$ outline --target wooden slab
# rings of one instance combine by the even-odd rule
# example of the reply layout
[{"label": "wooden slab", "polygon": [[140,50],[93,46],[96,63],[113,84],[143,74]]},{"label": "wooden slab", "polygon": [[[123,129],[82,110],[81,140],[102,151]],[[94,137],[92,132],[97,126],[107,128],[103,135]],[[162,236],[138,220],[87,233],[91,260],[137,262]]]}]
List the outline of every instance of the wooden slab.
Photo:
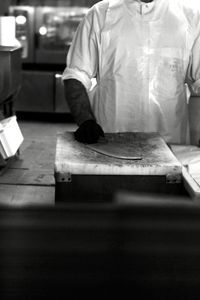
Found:
[{"label": "wooden slab", "polygon": [[59,134],[57,140],[55,164],[55,173],[60,174],[111,175],[165,175],[169,174],[180,175],[182,167],[180,163],[176,158],[164,141],[157,133],[114,133],[106,134],[106,138],[108,141],[115,140],[119,143],[121,143],[121,147],[125,147],[129,144],[129,154],[131,146],[134,153],[138,153],[141,158],[140,160],[127,160],[110,157],[96,152],[88,148],[88,146],[78,142],[75,140],[72,132],[64,132],[66,133]]},{"label": "wooden slab", "polygon": [[171,148],[177,158],[183,166],[182,171],[184,185],[189,194],[193,199],[200,200],[200,148],[196,146],[190,145],[172,145]]},{"label": "wooden slab", "polygon": [[181,194],[183,193],[181,178],[182,170],[182,166],[161,137],[155,133],[114,133],[106,134],[105,138],[108,142],[116,143],[122,147],[124,153],[127,146],[128,148],[128,155],[139,155],[140,160],[130,159],[124,159],[113,157],[99,153],[85,145],[76,141],[72,132],[65,132],[58,135],[57,141],[54,172],[55,180],[55,196],[56,202],[67,201],[69,202],[77,200],[85,203],[89,201],[96,202],[105,202],[112,200],[115,193],[120,190],[125,190],[137,192]]}]

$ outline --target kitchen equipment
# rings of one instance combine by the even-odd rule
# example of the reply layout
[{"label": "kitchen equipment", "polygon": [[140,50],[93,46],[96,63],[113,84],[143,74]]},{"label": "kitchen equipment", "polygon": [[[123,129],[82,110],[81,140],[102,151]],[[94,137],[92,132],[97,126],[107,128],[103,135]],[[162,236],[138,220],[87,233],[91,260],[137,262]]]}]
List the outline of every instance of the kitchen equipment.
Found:
[{"label": "kitchen equipment", "polygon": [[[75,32],[81,20],[82,20],[89,8],[78,6],[24,6],[19,5],[10,7],[9,12],[10,16],[15,16],[16,26],[16,36],[23,48],[22,55],[22,87],[15,105],[15,110],[19,112],[34,112],[57,113],[70,113],[64,95],[64,90],[61,78],[62,73],[65,67],[67,54],[70,45]],[[35,90],[37,90],[37,97],[35,97]]]},{"label": "kitchen equipment", "polygon": [[21,44],[22,48],[22,52],[21,56],[24,63],[32,63],[34,62],[34,58],[35,36],[35,7],[31,6],[24,6],[19,5],[17,6],[10,6],[9,11],[9,15],[15,17],[16,29],[16,37]]},{"label": "kitchen equipment", "polygon": [[[4,46],[0,46],[0,67],[1,65],[0,72],[0,118],[9,117],[14,114],[13,105],[17,95],[21,86],[21,46],[19,47],[15,46],[11,47]],[[5,155],[0,155],[0,167],[5,166],[5,162],[3,158],[7,158],[8,156],[5,152]],[[3,148],[0,146],[2,149],[3,154]]]},{"label": "kitchen equipment", "polygon": [[21,47],[13,46],[15,47],[0,46],[0,67],[1,65],[0,72],[0,104],[2,103],[15,93],[20,87],[21,85]]},{"label": "kitchen equipment", "polygon": [[35,16],[36,32],[35,31],[36,36],[35,59],[36,63],[59,64],[65,64],[67,52],[71,43],[76,30],[79,24],[84,17],[88,10],[87,7],[74,6],[66,7],[62,7],[42,6],[36,8]]},{"label": "kitchen equipment", "polygon": [[15,155],[20,146],[24,139],[18,124],[17,120],[15,115],[8,118],[3,119],[0,123],[0,153],[4,159],[6,159]]},{"label": "kitchen equipment", "polygon": [[33,71],[25,70],[22,73],[22,78],[23,84],[16,102],[15,109],[18,111],[22,112],[24,111],[29,112],[54,113],[54,75],[51,71],[45,72],[38,70]]},{"label": "kitchen equipment", "polygon": [[23,48],[22,57],[24,63],[54,64],[65,64],[66,55],[76,30],[80,22],[88,11],[88,7],[74,6],[57,7],[55,6],[33,6],[20,5],[16,6],[10,6],[9,11],[9,15],[15,17],[16,25],[16,37],[20,42]]},{"label": "kitchen equipment", "polygon": [[54,76],[54,83],[55,81],[54,87],[55,91],[54,92],[54,108],[56,113],[70,113],[70,111],[69,107],[65,98],[64,85],[63,81],[62,80],[62,74],[60,73],[56,73]]},{"label": "kitchen equipment", "polygon": [[122,147],[127,144],[132,143],[133,154],[137,153],[143,158],[139,160],[127,160],[110,157],[106,155],[98,153],[86,145],[79,143],[75,140],[72,132],[66,132],[58,135],[56,151],[55,166],[56,196],[56,201],[69,201],[77,199],[82,201],[95,200],[102,201],[112,199],[112,195],[119,190],[141,191],[161,193],[184,193],[183,189],[181,176],[182,172],[182,166],[161,137],[156,133],[116,133],[106,134],[106,139],[116,141],[121,142]]},{"label": "kitchen equipment", "polygon": [[16,32],[15,19],[13,16],[0,16],[0,45],[3,46],[16,46],[18,42],[15,37]]}]

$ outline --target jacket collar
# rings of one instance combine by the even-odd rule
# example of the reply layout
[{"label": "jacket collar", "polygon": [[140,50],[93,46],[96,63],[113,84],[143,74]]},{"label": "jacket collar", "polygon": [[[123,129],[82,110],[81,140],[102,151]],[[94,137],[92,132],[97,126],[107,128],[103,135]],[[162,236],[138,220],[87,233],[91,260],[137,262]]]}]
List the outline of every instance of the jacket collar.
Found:
[{"label": "jacket collar", "polygon": [[133,9],[137,11],[140,15],[144,15],[150,13],[156,4],[157,1],[155,0],[151,2],[147,3],[143,2],[140,0],[125,0],[130,8],[131,9]]}]

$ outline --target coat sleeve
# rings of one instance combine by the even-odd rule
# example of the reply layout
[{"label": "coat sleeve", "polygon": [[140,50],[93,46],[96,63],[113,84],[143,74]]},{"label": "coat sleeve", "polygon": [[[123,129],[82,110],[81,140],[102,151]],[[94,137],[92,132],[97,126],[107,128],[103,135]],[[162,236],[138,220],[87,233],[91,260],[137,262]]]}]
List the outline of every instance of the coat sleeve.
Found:
[{"label": "coat sleeve", "polygon": [[67,56],[66,67],[63,73],[62,80],[71,79],[77,79],[85,86],[86,90],[90,89],[92,85],[92,79],[96,78],[98,70],[98,56],[99,50],[98,52],[100,41],[100,31],[101,33],[99,18],[102,16],[97,16],[96,11],[93,6],[89,11],[84,20],[80,23],[75,35]]},{"label": "coat sleeve", "polygon": [[[200,20],[197,26],[195,27],[197,28],[193,46],[191,52],[190,61],[187,74],[187,82],[192,96],[200,96]],[[200,17],[199,16],[199,21],[200,19]]]}]

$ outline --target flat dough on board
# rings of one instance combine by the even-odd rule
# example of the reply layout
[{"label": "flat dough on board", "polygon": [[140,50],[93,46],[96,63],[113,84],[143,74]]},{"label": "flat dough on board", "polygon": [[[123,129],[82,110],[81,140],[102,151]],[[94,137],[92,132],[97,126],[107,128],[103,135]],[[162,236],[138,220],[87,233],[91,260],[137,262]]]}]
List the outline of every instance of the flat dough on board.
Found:
[{"label": "flat dough on board", "polygon": [[141,148],[134,145],[134,141],[130,139],[130,140],[125,142],[124,140],[118,139],[107,138],[109,137],[105,138],[100,138],[98,142],[94,144],[87,144],[87,147],[92,150],[104,155],[116,158],[130,160],[141,160],[142,158],[141,152]]}]

